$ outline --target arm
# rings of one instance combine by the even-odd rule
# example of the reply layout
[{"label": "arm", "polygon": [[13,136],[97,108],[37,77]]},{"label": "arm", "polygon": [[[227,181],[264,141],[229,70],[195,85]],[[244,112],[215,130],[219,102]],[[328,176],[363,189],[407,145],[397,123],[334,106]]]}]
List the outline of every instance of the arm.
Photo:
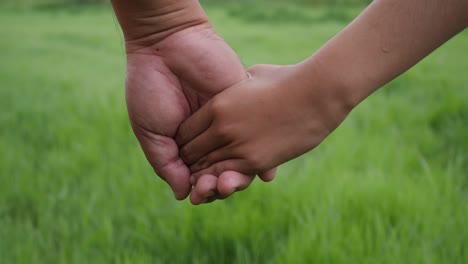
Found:
[{"label": "arm", "polygon": [[[189,170],[179,156],[179,148],[173,139],[180,124],[210,98],[224,89],[246,78],[243,66],[235,53],[221,38],[213,28],[198,1],[194,0],[112,0],[112,4],[124,34],[127,59],[126,98],[130,121],[134,132],[149,162],[157,174],[170,185],[177,199],[183,199],[193,190],[189,180]],[[228,186],[233,190],[251,184],[252,176],[229,172],[225,180],[208,175],[197,188],[216,193],[218,186]],[[191,201],[196,204],[205,197],[199,197],[195,191]]]},{"label": "arm", "polygon": [[229,89],[217,96],[198,112],[181,125],[176,140],[182,146],[182,153],[191,153],[190,157],[182,155],[197,179],[201,175],[231,169],[246,173],[255,173],[278,165],[296,157],[316,147],[341,123],[351,110],[374,91],[408,69],[456,34],[468,26],[468,1],[460,0],[376,0],[354,21],[325,45],[315,54],[304,62],[291,66],[256,66],[249,70],[251,78]]},{"label": "arm", "polygon": [[455,35],[466,28],[468,24],[468,0],[413,0],[409,1],[401,0],[379,0],[373,2],[361,15],[339,34],[328,42],[316,55],[304,62],[304,70],[315,68],[313,64],[321,68],[322,73],[338,79],[342,92],[349,97],[351,106],[355,106],[373,92],[407,70]]},{"label": "arm", "polygon": [[112,5],[123,32],[128,53],[136,49],[153,45],[163,40],[172,34],[176,33],[195,26],[203,25],[207,26],[209,23],[208,19],[198,1],[190,0],[179,1],[171,0],[137,0],[133,1],[127,0],[112,0]]}]

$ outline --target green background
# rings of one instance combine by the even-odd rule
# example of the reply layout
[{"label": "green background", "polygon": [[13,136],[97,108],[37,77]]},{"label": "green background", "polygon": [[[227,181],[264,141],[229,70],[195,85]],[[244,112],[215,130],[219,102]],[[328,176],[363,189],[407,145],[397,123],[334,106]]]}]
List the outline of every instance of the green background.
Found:
[{"label": "green background", "polygon": [[[467,136],[468,118],[468,32],[463,32],[412,69],[370,97],[317,149],[281,167],[275,181],[267,184],[257,181],[248,189],[225,201],[194,207],[187,201],[177,203],[166,185],[154,175],[130,129],[124,101],[124,50],[119,27],[108,4],[99,7],[33,6],[24,1],[0,7],[0,255],[0,263],[432,263],[468,263],[468,140]],[[294,64],[308,57],[362,10],[364,6],[304,6],[259,3],[246,5],[239,2],[224,6],[218,3],[204,5],[214,25],[247,66],[257,63]]]}]

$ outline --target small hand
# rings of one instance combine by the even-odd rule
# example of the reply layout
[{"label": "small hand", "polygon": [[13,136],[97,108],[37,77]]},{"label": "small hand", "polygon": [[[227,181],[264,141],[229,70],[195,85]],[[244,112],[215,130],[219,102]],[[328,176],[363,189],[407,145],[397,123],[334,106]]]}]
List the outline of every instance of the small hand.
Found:
[{"label": "small hand", "polygon": [[248,70],[250,78],[224,91],[215,97],[182,124],[176,137],[177,144],[182,145],[182,154],[189,153],[191,155],[182,155],[182,159],[190,165],[190,169],[196,178],[202,175],[209,174],[217,175],[225,171],[232,170],[247,174],[254,174],[271,169],[314,148],[332,132],[345,117],[350,110],[337,99],[341,96],[335,96],[330,87],[322,87],[317,84],[307,83],[301,70],[301,65],[289,66],[258,65]]}]

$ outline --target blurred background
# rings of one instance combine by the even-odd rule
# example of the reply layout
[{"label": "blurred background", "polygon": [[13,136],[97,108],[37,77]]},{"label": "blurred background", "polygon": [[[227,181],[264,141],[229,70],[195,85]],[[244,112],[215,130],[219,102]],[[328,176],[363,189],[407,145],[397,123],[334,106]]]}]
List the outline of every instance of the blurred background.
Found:
[{"label": "blurred background", "polygon": [[[275,181],[267,184],[257,181],[247,190],[227,200],[198,207],[191,206],[188,201],[176,202],[168,187],[154,175],[129,127],[124,100],[125,59],[121,33],[108,1],[86,0],[2,0],[0,7],[0,212],[0,263],[436,263],[468,263],[468,52],[468,32],[462,32],[415,67],[373,95],[356,109],[338,130],[315,150],[282,166]],[[207,1],[201,1],[214,25],[248,67],[256,63],[294,64],[308,57],[363,10],[370,1],[339,1],[311,0],[283,1]]]}]

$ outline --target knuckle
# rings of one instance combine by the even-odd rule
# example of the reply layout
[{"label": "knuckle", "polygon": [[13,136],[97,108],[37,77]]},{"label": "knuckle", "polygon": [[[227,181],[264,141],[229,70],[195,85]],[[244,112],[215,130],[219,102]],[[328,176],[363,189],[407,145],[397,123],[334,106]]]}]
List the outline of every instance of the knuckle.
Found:
[{"label": "knuckle", "polygon": [[188,124],[184,123],[182,123],[179,127],[177,131],[175,139],[178,145],[179,144],[184,145],[188,143],[190,138],[189,136],[191,133],[193,129]]},{"label": "knuckle", "polygon": [[222,97],[216,97],[212,99],[211,106],[212,111],[215,117],[221,117],[225,111],[225,109],[229,107],[230,102],[229,101]]},{"label": "knuckle", "polygon": [[247,174],[256,174],[257,171],[262,162],[261,156],[258,155],[255,151],[251,151],[241,146],[234,146],[230,148],[229,149],[229,153],[231,153],[232,157],[236,157],[236,159],[242,160],[242,167],[243,169],[239,171],[239,172]]},{"label": "knuckle", "polygon": [[201,163],[197,162],[191,165],[189,165],[189,169],[192,174],[199,172],[201,170],[200,168],[200,164]]},{"label": "knuckle", "polygon": [[218,111],[224,108],[225,104],[225,100],[224,100],[220,97],[216,97],[212,99],[211,103],[211,107],[213,111]]},{"label": "knuckle", "polygon": [[183,147],[184,148],[180,149],[180,155],[181,159],[185,162],[189,162],[190,160],[190,154],[191,152],[187,149],[189,148]]},{"label": "knuckle", "polygon": [[233,125],[229,123],[230,117],[229,119],[228,113],[226,109],[230,109],[229,108],[230,101],[223,99],[215,98],[212,103],[213,122],[212,125],[213,133],[216,138],[223,140],[228,140],[233,137],[232,132]]},{"label": "knuckle", "polygon": [[182,126],[180,126],[175,138],[175,141],[179,144],[183,143],[181,142],[186,142],[186,138],[183,131],[184,131]]},{"label": "knuckle", "polygon": [[190,171],[193,173],[198,172],[207,168],[207,157],[204,157],[202,158],[194,164],[190,166]]},{"label": "knuckle", "polygon": [[263,160],[261,156],[255,153],[249,153],[247,156],[247,165],[252,169],[256,171],[261,171],[263,167]]},{"label": "knuckle", "polygon": [[230,139],[231,137],[231,130],[229,126],[228,125],[220,124],[216,124],[214,128],[214,135],[218,138],[225,140]]},{"label": "knuckle", "polygon": [[[203,169],[208,168],[214,164],[219,161],[219,153],[215,152],[213,152],[204,157],[200,164],[203,168]],[[218,166],[220,166],[219,163]]]},{"label": "knuckle", "polygon": [[214,176],[219,176],[221,173],[225,171],[224,167],[225,166],[219,163],[212,165],[212,172],[216,175]]}]

